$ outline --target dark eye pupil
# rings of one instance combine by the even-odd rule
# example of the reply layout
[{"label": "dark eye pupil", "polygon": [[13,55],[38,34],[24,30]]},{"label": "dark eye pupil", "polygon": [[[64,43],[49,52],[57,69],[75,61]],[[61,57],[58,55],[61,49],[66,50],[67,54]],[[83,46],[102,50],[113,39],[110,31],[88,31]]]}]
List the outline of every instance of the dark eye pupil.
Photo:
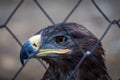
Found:
[{"label": "dark eye pupil", "polygon": [[34,43],[33,42],[33,46],[37,47],[38,46]]},{"label": "dark eye pupil", "polygon": [[59,36],[55,37],[55,42],[62,45],[63,44],[66,42],[67,38],[63,36]]}]

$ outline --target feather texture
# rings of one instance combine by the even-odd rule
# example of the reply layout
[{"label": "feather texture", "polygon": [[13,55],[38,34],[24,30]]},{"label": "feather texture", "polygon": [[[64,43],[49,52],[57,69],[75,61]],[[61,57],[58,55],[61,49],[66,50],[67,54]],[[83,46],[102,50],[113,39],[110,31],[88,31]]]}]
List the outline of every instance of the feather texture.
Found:
[{"label": "feather texture", "polygon": [[[65,54],[66,57],[62,57],[58,58],[62,55],[57,55],[58,57],[56,58],[49,58],[47,57],[42,59],[44,60],[49,64],[49,68],[48,68],[55,76],[57,80],[65,80],[70,76],[72,72],[83,56],[83,54],[80,50],[78,46],[76,46],[74,42],[71,39],[71,37],[75,40],[84,51],[91,51],[94,47],[98,40],[91,32],[81,25],[80,25],[76,23],[66,23],[62,25],[62,27],[58,27],[59,28],[55,29],[54,33],[52,33],[54,26],[53,25],[49,26],[46,28],[42,30],[42,37],[48,37],[52,32],[51,38],[52,37],[56,35],[63,35],[67,36],[72,35],[68,38],[70,39],[68,43],[62,47],[60,48],[66,48],[71,50],[72,51],[68,54]],[[85,59],[79,67],[79,68],[76,72],[72,77],[70,80],[108,80],[105,72],[96,61],[97,60],[106,71],[106,68],[104,60],[104,49],[102,47],[101,43],[100,43],[97,48],[94,52],[93,55],[96,59],[96,60],[90,55],[85,58]],[[54,80],[47,70],[42,80]],[[65,32],[63,28],[62,28],[63,26],[65,29],[66,31],[67,29],[68,34]],[[51,44],[49,45],[53,45],[55,44]],[[47,44],[49,44],[48,42]],[[67,56],[68,55],[70,56]]]}]

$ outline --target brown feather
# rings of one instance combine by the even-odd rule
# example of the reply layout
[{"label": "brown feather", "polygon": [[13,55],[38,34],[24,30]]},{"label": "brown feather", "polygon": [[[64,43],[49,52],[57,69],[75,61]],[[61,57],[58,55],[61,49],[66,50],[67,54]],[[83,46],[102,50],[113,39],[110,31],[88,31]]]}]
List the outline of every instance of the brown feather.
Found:
[{"label": "brown feather", "polygon": [[[66,46],[67,48],[72,50],[73,51],[69,54],[72,55],[68,57],[58,58],[57,61],[52,60],[51,58],[43,59],[44,60],[48,63],[49,63],[49,69],[55,76],[57,80],[66,80],[71,74],[74,69],[81,59],[83,55],[83,54],[79,49],[74,43],[75,42],[72,42]],[[84,51],[91,51],[97,42],[98,40],[93,34],[84,27],[81,25],[74,23],[64,23],[66,24],[62,25],[67,31],[74,39],[80,46]],[[80,66],[76,73],[73,76],[71,80],[108,80],[106,76],[106,74],[104,70],[102,69],[101,68],[98,64],[94,59],[93,57],[89,56],[87,56],[87,57]],[[104,60],[104,49],[102,47],[101,43],[100,43],[97,48],[94,52],[93,55],[101,65],[105,70],[106,68]],[[42,30],[43,32],[42,36],[48,36],[52,31],[54,27],[53,25],[52,25]],[[54,80],[47,70],[42,80]],[[58,27],[54,32],[52,35],[56,34],[57,33],[65,33],[64,29],[62,27]]]}]

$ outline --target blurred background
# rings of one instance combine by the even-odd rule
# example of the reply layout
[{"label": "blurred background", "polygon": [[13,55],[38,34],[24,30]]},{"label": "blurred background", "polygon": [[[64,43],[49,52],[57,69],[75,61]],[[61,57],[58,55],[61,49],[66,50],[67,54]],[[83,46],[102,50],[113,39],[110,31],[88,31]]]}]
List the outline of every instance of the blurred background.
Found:
[{"label": "blurred background", "polygon": [[[22,44],[30,37],[33,35],[42,28],[52,24],[50,22],[34,2],[33,0],[25,0],[24,2],[15,14],[10,21],[7,26],[13,31]],[[21,66],[22,66],[19,59],[19,53],[21,48],[11,35],[8,33],[6,29],[2,28],[1,30],[0,28],[0,80],[11,80]],[[95,7],[92,3],[91,0],[83,0],[79,7],[76,10],[68,20],[67,22],[75,22],[81,24],[87,28],[94,34],[99,38],[100,38],[103,33],[108,26],[109,24]],[[120,79],[120,29],[117,25],[113,25],[105,37],[102,42],[105,50],[106,54],[105,58],[108,71],[113,80],[118,80],[119,77]],[[56,23],[58,23],[62,22],[68,13],[72,10],[73,6],[77,3],[78,0],[38,0],[39,2],[50,16]],[[16,80],[40,80],[44,74],[45,70],[43,66],[36,60],[35,59],[31,59],[25,67],[17,78]],[[116,19],[116,20],[120,19],[120,0],[95,0],[99,6],[108,17],[112,20]],[[0,25],[4,23],[12,12],[20,0],[0,0]]]}]

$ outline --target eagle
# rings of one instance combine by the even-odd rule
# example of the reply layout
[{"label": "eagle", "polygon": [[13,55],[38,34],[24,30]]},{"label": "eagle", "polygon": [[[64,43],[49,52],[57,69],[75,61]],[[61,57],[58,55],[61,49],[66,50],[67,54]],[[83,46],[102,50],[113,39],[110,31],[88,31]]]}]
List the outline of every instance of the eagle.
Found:
[{"label": "eagle", "polygon": [[[90,53],[95,46],[98,41],[99,41],[96,36],[89,31],[88,29],[81,25],[73,22],[67,22],[63,24],[61,23],[60,23],[53,25],[51,25],[41,30],[36,34],[27,40],[22,47],[20,53],[20,59],[22,64],[24,65],[24,61],[27,59],[36,58],[41,59],[47,63],[49,64],[48,71],[47,69],[42,79],[43,80],[68,80],[69,77],[71,78],[69,80],[108,80],[108,79],[104,70],[102,68],[103,68],[106,70],[105,59],[104,60],[105,53],[104,49],[102,47],[101,41],[98,45],[96,49],[93,53],[92,56],[90,55],[87,56],[78,68],[76,72],[71,76],[72,72],[73,72],[77,65],[84,55],[83,51],[85,52],[89,51]],[[52,76],[51,75],[49,71],[54,75],[54,77]],[[96,59],[96,60],[94,59],[95,57]],[[101,69],[101,65],[102,67]]]}]

